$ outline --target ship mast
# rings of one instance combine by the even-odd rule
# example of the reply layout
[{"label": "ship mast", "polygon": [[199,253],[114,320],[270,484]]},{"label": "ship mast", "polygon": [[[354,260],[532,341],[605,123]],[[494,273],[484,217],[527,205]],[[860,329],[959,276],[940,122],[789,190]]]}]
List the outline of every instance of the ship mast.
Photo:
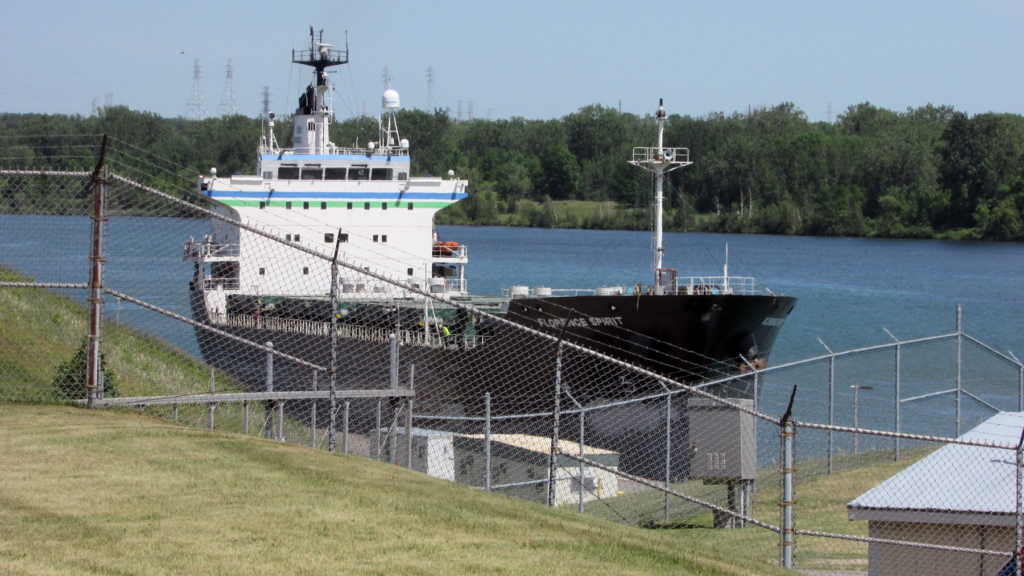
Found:
[{"label": "ship mast", "polygon": [[657,293],[663,293],[668,284],[674,283],[675,270],[663,268],[664,247],[663,242],[663,190],[665,173],[691,164],[688,159],[688,148],[665,148],[663,139],[666,114],[663,105],[663,99],[659,99],[659,105],[656,115],[658,134],[656,147],[638,147],[633,149],[633,157],[630,163],[643,169],[653,172],[656,176],[655,199],[655,233],[656,249],[654,261],[655,280],[654,285]]}]

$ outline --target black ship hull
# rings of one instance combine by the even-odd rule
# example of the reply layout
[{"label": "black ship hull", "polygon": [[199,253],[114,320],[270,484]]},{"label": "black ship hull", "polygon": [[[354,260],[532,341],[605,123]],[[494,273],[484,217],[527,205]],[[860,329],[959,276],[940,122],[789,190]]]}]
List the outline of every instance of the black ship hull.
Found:
[{"label": "black ship hull", "polygon": [[[690,383],[737,373],[745,362],[764,364],[796,299],[784,296],[711,295],[597,296],[519,299],[509,302],[507,321],[557,336],[565,325],[564,339],[672,379]],[[508,325],[463,314],[450,323],[458,334],[471,323],[477,336],[474,345],[466,346],[464,340],[401,345],[397,363],[400,386],[405,387],[413,365],[417,415],[483,416],[485,394],[490,394],[492,414],[537,414],[552,411],[557,349],[553,342]],[[390,385],[392,363],[388,340],[368,333],[353,336],[352,322],[375,326],[415,325],[392,305],[365,303],[362,314],[346,316],[336,345],[337,389],[387,389]],[[587,423],[587,444],[619,451],[623,470],[653,477],[660,473],[646,463],[664,460],[664,455],[644,454],[664,446],[665,408],[662,402],[649,406],[641,404],[599,411]],[[575,401],[587,407],[654,394],[664,390],[656,380],[644,378],[602,359],[570,350],[563,356],[562,382]],[[267,313],[244,323],[211,323],[201,291],[192,289],[193,319],[244,339],[260,343],[273,342],[273,349],[325,367],[331,363],[330,338],[323,332],[288,329],[288,322],[274,322]],[[264,390],[267,382],[266,353],[208,330],[195,330],[205,361],[235,377],[249,390]],[[316,377],[322,390],[327,385],[325,375],[277,356],[273,365],[274,390],[310,389]],[[549,417],[495,421],[495,432],[550,434]],[[685,402],[675,403],[672,445],[686,447]],[[675,476],[686,477],[688,456],[673,457]],[[752,387],[717,391],[723,395],[749,397],[757,392]],[[330,317],[307,312],[304,321],[324,326]],[[566,437],[573,437],[574,417],[564,422]],[[287,306],[276,308],[286,315]]]}]

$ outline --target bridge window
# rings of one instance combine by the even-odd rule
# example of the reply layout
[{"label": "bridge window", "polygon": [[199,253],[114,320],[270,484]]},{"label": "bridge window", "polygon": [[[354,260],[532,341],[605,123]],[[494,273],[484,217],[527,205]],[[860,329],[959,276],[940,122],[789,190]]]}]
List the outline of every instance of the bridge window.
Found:
[{"label": "bridge window", "polygon": [[410,276],[413,276],[414,269],[412,268],[408,268],[407,270],[407,274]]},{"label": "bridge window", "polygon": [[349,234],[347,233],[341,233],[339,238],[340,242],[344,243],[349,241]]},{"label": "bridge window", "polygon": [[333,233],[325,233],[324,238],[324,242],[329,244],[334,243],[335,238]]},{"label": "bridge window", "polygon": [[370,180],[370,168],[358,168],[354,167],[348,170],[348,180]]},{"label": "bridge window", "polygon": [[295,242],[299,242],[300,240],[300,236],[299,234],[295,234],[294,236],[294,240]]},{"label": "bridge window", "polygon": [[303,202],[303,209],[308,210],[309,208],[309,202]]},{"label": "bridge window", "polygon": [[373,235],[372,237],[372,241],[374,242],[378,242],[379,240],[379,236],[377,235]]},{"label": "bridge window", "polygon": [[408,178],[408,173],[406,172],[399,172],[397,178],[399,180],[407,180]]},{"label": "bridge window", "polygon": [[303,273],[304,275],[308,275],[309,273],[309,268],[307,267],[303,267]]},{"label": "bridge window", "polygon": [[370,204],[369,202],[365,202],[364,207],[365,210],[369,210],[370,208]]},{"label": "bridge window", "polygon": [[379,181],[386,180],[391,180],[392,176],[393,170],[389,168],[373,168],[371,174],[371,180]]},{"label": "bridge window", "polygon": [[387,210],[387,202],[383,202],[382,205],[382,210]]},{"label": "bridge window", "polygon": [[288,201],[286,203],[286,209],[289,209],[289,211],[292,207],[292,202]]},{"label": "bridge window", "polygon": [[407,209],[409,210],[413,210],[413,203],[411,202],[410,201],[407,205]]},{"label": "bridge window", "polygon": [[387,241],[387,235],[382,235],[382,242],[386,243]]},{"label": "bridge window", "polygon": [[345,180],[347,168],[326,168],[324,180]]},{"label": "bridge window", "polygon": [[351,210],[352,208],[353,210],[353,204],[352,202],[348,202],[347,205],[347,209]]},{"label": "bridge window", "polygon": [[265,209],[266,205],[267,204],[263,201],[259,202],[259,208],[261,209]]},{"label": "bridge window", "polygon": [[323,170],[319,167],[304,167],[301,172],[301,180],[323,180]]},{"label": "bridge window", "polygon": [[285,167],[281,166],[278,171],[278,179],[285,180],[290,180],[299,179],[299,167]]},{"label": "bridge window", "polygon": [[264,180],[268,180],[273,179],[273,172],[271,171],[264,171],[262,174]]},{"label": "bridge window", "polygon": [[290,234],[286,234],[286,241],[290,242],[291,240],[292,242],[292,235]]},{"label": "bridge window", "polygon": [[327,208],[327,202],[321,202],[321,210],[326,210]]},{"label": "bridge window", "polygon": [[263,276],[264,274],[265,276],[265,268],[261,267],[260,269],[259,267],[259,275]]}]

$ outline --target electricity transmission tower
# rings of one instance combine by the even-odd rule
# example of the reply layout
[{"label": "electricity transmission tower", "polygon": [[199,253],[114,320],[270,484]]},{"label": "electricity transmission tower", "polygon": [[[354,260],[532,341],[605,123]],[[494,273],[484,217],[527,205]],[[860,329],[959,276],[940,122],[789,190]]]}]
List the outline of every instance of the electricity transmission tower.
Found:
[{"label": "electricity transmission tower", "polygon": [[458,117],[458,121],[461,122],[464,120],[463,107],[463,102],[459,99],[457,106]]},{"label": "electricity transmission tower", "polygon": [[433,66],[429,66],[427,72],[426,78],[427,84],[427,111],[431,112],[436,108],[436,104],[434,92],[435,78],[435,71]]},{"label": "electricity transmission tower", "polygon": [[386,65],[383,72],[382,77],[384,88],[386,90],[390,89],[391,85],[392,78],[390,69],[390,65]]},{"label": "electricity transmission tower", "polygon": [[267,118],[270,111],[271,106],[270,91],[269,86],[264,86],[262,91],[261,98],[262,112],[262,116],[265,120]]},{"label": "electricity transmission tower", "polygon": [[113,107],[113,93],[106,93],[105,96],[105,101],[104,108],[107,109]]},{"label": "electricity transmission tower", "polygon": [[194,64],[194,79],[184,117],[190,120],[199,120],[205,117],[207,114],[202,86],[202,79],[200,61],[197,57]]},{"label": "electricity transmission tower", "polygon": [[473,101],[468,101],[468,119],[471,123],[474,119],[474,105]]},{"label": "electricity transmission tower", "polygon": [[233,82],[233,68],[232,59],[228,59],[226,70],[226,79],[219,105],[219,112],[221,116],[235,115],[239,113],[239,109]]},{"label": "electricity transmission tower", "polygon": [[832,103],[828,101],[827,106],[827,120],[829,124],[832,124]]}]

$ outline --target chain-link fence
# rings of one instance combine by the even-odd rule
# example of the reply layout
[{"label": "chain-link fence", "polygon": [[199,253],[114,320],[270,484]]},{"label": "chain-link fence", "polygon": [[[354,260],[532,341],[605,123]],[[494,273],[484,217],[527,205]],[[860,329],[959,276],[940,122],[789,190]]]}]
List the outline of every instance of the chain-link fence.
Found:
[{"label": "chain-link fence", "polygon": [[[276,198],[271,188],[237,201],[267,214],[250,220],[153,158],[116,142],[102,153],[97,141],[6,142],[2,156],[11,168],[0,169],[0,221],[6,250],[0,259],[0,402],[71,402],[138,411],[175,422],[367,457],[506,495],[642,527],[694,534],[737,556],[808,570],[884,573],[999,573],[1020,545],[1020,449],[1024,407],[1024,365],[958,330],[951,334],[842,352],[780,366],[718,360],[670,345],[552,303],[528,308],[513,300],[461,298],[410,265],[416,259],[373,238],[326,226],[326,211],[354,208]],[[389,209],[415,210],[413,201]]]}]

